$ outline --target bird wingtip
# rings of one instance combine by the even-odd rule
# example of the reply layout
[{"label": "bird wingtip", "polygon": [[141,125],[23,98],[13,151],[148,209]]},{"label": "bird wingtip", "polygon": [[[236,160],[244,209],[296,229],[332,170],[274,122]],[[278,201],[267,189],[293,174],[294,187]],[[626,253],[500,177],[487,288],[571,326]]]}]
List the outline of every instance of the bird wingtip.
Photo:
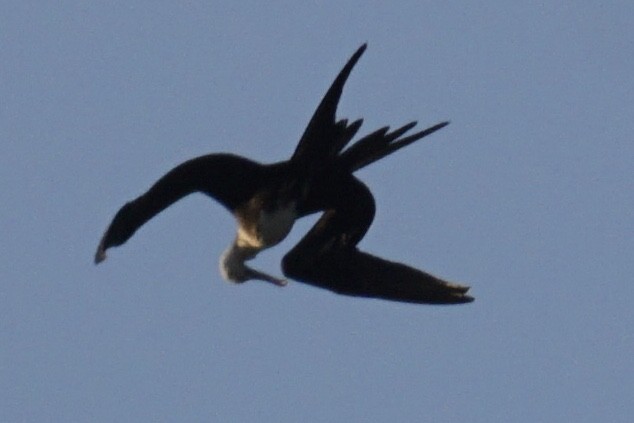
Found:
[{"label": "bird wingtip", "polygon": [[101,243],[100,243],[98,247],[94,257],[94,261],[95,265],[97,265],[104,261],[107,257],[106,251],[104,247],[103,242]]}]

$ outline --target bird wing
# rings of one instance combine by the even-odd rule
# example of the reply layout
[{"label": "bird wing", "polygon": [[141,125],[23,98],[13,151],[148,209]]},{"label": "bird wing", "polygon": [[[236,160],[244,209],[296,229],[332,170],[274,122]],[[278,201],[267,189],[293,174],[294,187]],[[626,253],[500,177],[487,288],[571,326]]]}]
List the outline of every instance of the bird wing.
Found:
[{"label": "bird wing", "polygon": [[472,302],[474,298],[466,294],[470,287],[450,283],[427,273],[404,264],[386,260],[361,251],[356,248],[331,249],[316,257],[311,266],[303,269],[301,273],[297,273],[287,276],[296,280],[321,288],[327,289],[340,294],[351,296],[375,298],[404,302],[424,304],[456,304]]},{"label": "bird wing", "polygon": [[359,250],[357,245],[369,228],[374,216],[374,200],[368,188],[358,180],[350,175],[346,181],[329,182],[328,187],[333,191],[327,196],[322,196],[332,202],[324,205],[325,212],[308,233],[283,259],[282,265],[285,276],[304,283],[330,290],[343,295],[377,298],[403,302],[431,304],[454,304],[472,302],[473,298],[466,294],[470,287],[451,283],[409,266],[377,257]]},{"label": "bird wing", "polygon": [[173,168],[152,185],[145,193],[123,205],[115,215],[99,243],[95,257],[95,264],[105,260],[107,249],[121,245],[128,241],[141,226],[178,200],[194,192],[201,192],[208,195],[233,212],[237,206],[252,197],[259,188],[263,179],[263,166],[251,160],[234,155],[221,153],[206,155],[189,160]]}]

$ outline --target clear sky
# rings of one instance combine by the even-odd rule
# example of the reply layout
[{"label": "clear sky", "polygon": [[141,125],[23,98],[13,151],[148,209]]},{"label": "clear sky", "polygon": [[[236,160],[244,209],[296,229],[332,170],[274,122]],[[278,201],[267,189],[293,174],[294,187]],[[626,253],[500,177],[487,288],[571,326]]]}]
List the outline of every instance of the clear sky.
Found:
[{"label": "clear sky", "polygon": [[[0,422],[240,421],[469,422],[631,422],[634,415],[634,213],[634,5],[630,1],[490,2],[454,1],[183,1],[41,2],[3,1],[0,13]],[[418,119],[423,127],[449,118],[451,126],[359,173],[377,197],[377,217],[361,248],[471,286],[476,303],[451,307],[410,305],[345,297],[293,282],[283,289],[255,281],[236,287],[221,280],[217,259],[235,234],[233,218],[203,195],[187,197],[149,223],[97,268],[91,261],[100,236],[119,206],[140,194],[172,166],[198,155],[226,150],[266,162],[287,159],[324,92],[350,55],[365,41],[370,46],[347,82],[338,116],[366,119],[361,133]],[[283,244],[260,255],[257,266],[281,276],[280,259],[316,218],[306,218]]]}]

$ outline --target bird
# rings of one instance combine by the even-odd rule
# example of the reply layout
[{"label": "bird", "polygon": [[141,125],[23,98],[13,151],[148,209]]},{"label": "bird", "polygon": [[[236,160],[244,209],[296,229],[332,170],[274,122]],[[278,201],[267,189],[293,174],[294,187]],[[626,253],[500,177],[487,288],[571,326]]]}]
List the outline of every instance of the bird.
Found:
[{"label": "bird", "polygon": [[[145,193],[126,203],[118,210],[99,242],[94,260],[97,265],[105,260],[108,249],[123,245],[148,221],[174,203],[191,193],[203,193],[218,202],[235,217],[237,224],[236,237],[220,257],[220,273],[225,280],[235,283],[258,280],[285,287],[287,278],[344,295],[420,304],[458,304],[471,302],[475,299],[467,294],[469,287],[447,281],[408,265],[384,259],[360,250],[357,246],[367,232],[374,218],[376,207],[374,198],[369,188],[355,176],[355,172],[445,127],[450,122],[444,121],[420,131],[409,133],[418,123],[414,121],[392,130],[387,125],[352,142],[363,123],[363,118],[351,121],[336,118],[337,107],[345,84],[352,70],[367,48],[364,43],[352,55],[336,77],[314,112],[293,153],[288,160],[267,164],[229,153],[212,153],[183,162],[158,179]],[[263,250],[276,245],[286,238],[297,219],[320,212],[321,216],[314,225],[282,259],[281,268],[286,278],[273,276],[246,264]]]}]

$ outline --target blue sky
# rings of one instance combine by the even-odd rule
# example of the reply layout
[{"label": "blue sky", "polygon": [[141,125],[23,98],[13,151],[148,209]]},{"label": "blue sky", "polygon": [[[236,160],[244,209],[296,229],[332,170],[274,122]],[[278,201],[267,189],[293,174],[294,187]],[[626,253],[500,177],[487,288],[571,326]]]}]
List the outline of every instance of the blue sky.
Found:
[{"label": "blue sky", "polygon": [[[61,421],[308,421],[629,422],[634,414],[634,317],[632,311],[634,260],[634,58],[631,2],[406,2],[196,1],[179,2],[4,2],[0,15],[0,421]],[[267,162],[287,159],[328,85],[355,49],[365,41],[370,46],[349,79],[338,116],[365,119],[361,133],[418,119],[423,127],[450,118],[451,126],[358,174],[376,194],[377,217],[361,248],[470,285],[477,302],[457,307],[420,306],[343,297],[294,282],[281,289],[257,281],[236,287],[221,280],[217,259],[235,234],[234,221],[221,207],[202,196],[190,196],[154,219],[98,268],[91,261],[100,236],[116,210],[181,161],[210,152],[229,151]],[[280,275],[279,259],[315,221],[315,217],[300,222],[286,241],[257,258],[259,268]]]}]

